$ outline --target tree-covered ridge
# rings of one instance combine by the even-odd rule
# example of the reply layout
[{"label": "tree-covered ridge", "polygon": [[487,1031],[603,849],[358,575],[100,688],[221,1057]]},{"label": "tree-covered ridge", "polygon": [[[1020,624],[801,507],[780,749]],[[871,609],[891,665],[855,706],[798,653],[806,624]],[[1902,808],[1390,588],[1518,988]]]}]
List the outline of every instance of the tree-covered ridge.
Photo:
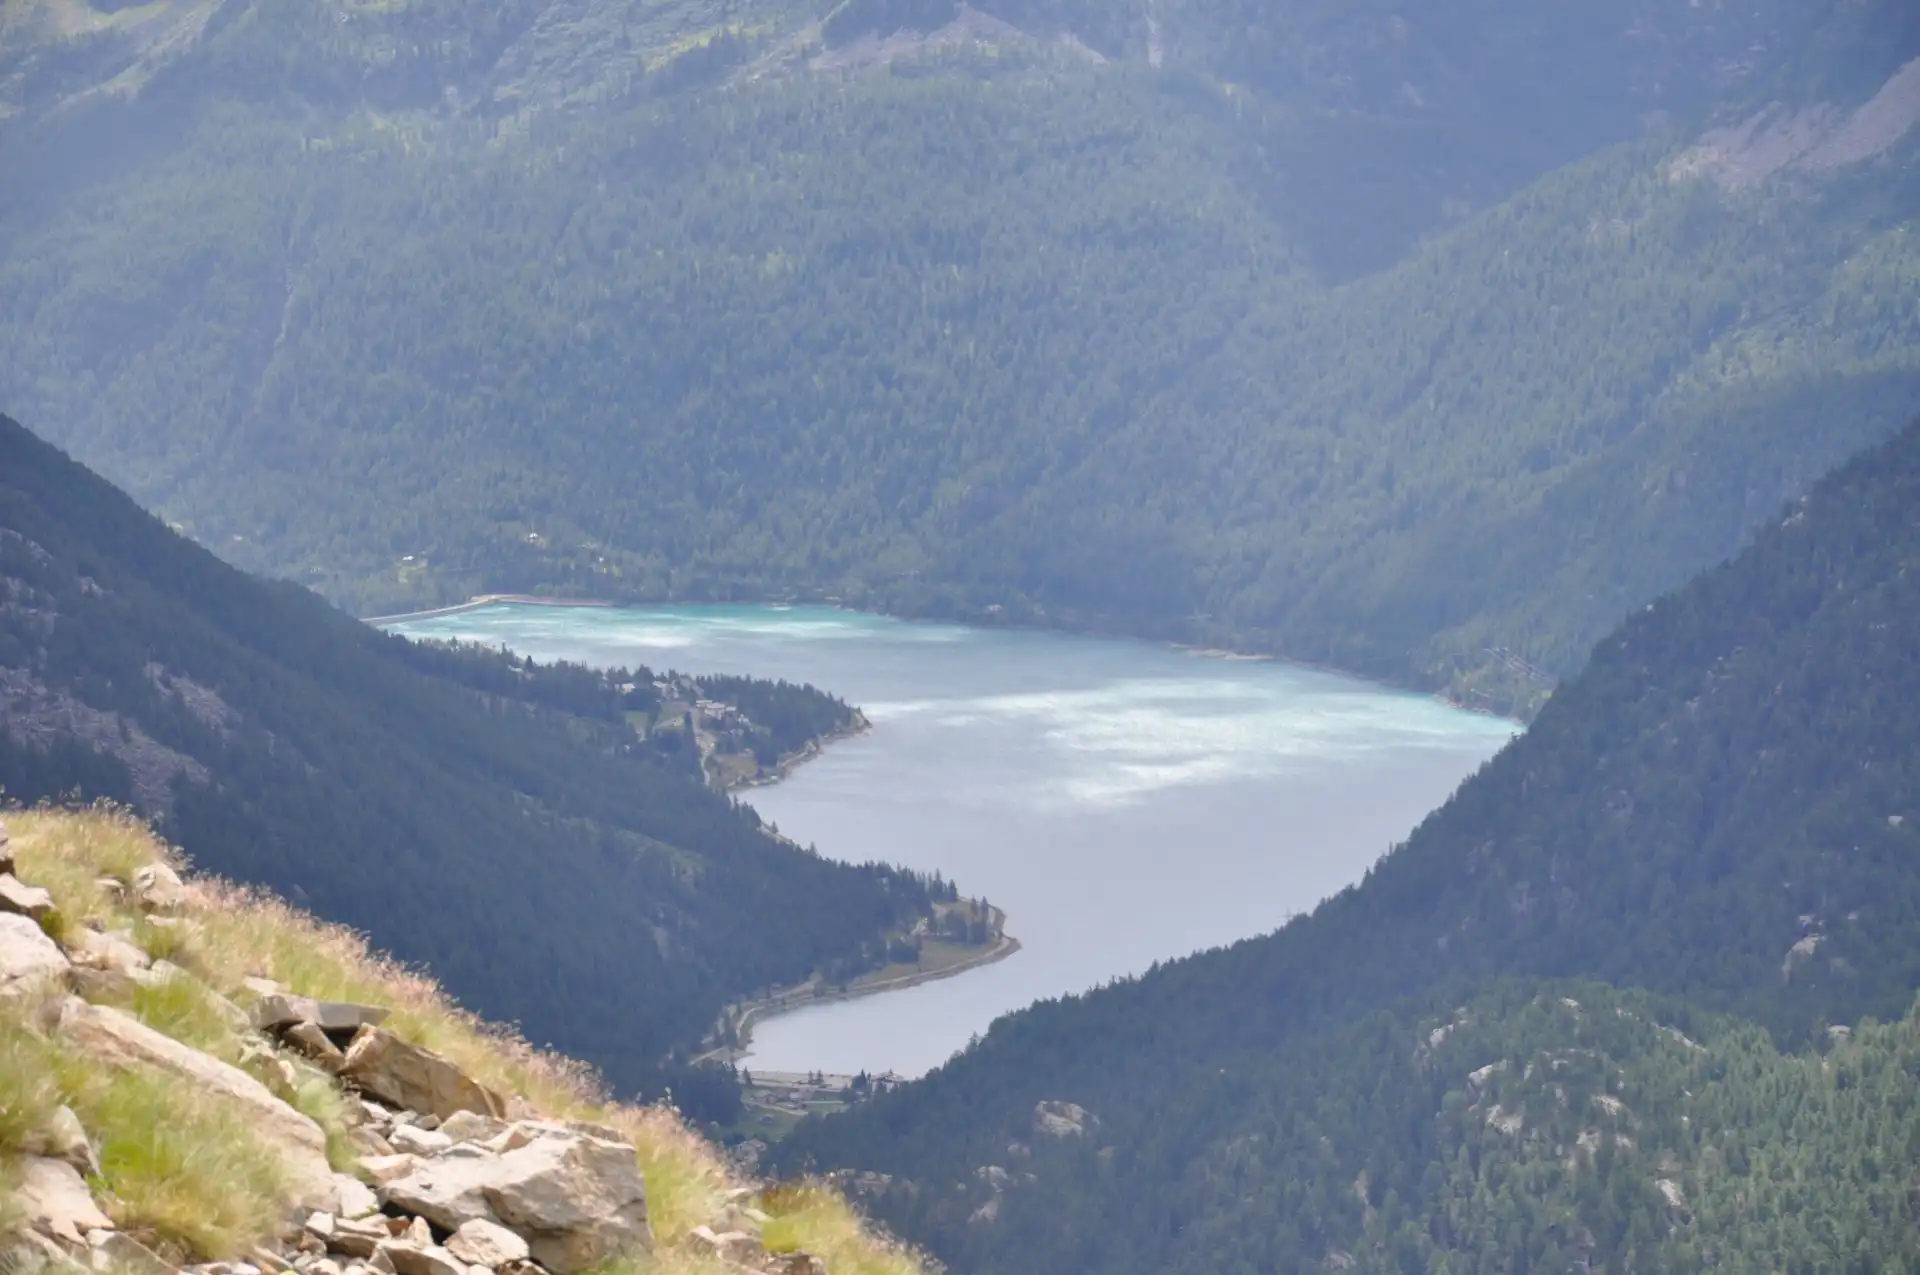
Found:
[{"label": "tree-covered ridge", "polygon": [[493,698],[528,702],[571,715],[621,726],[606,737],[612,747],[625,750],[638,739],[723,787],[768,776],[782,761],[816,748],[824,741],[864,727],[865,717],[844,701],[809,684],[731,675],[689,675],[670,670],[657,673],[646,666],[597,668],[565,661],[542,662],[475,642],[412,642],[404,649],[409,660],[424,671]]},{"label": "tree-covered ridge", "polygon": [[[657,600],[832,596],[896,611],[1081,626],[1272,650],[1523,709],[1568,671],[1619,616],[1732,550],[1781,501],[1920,406],[1915,319],[1914,134],[1896,131],[1857,163],[1732,190],[1677,164],[1718,109],[1735,121],[1772,98],[1844,118],[1920,48],[1903,5],[1564,6],[1535,21],[1516,4],[1460,5],[1398,23],[1390,5],[1162,6],[1008,3],[986,11],[1033,38],[905,45],[893,63],[813,64],[943,19],[939,6],[850,5],[804,40],[818,14],[779,5],[522,3],[462,26],[459,5],[240,7],[124,105],[102,99],[1,124],[0,394],[219,552],[369,612],[505,589]],[[696,47],[730,58],[718,84],[661,79]],[[1334,272],[1312,222],[1335,228],[1368,268]],[[1062,31],[1111,61],[1061,51]]]},{"label": "tree-covered ridge", "polygon": [[768,837],[751,811],[708,789],[694,760],[644,746],[623,717],[605,714],[603,687],[585,670],[527,668],[503,655],[426,649],[368,628],[294,585],[254,581],[168,530],[117,492],[11,421],[0,419],[0,778],[9,800],[106,796],[140,804],[209,871],[270,887],[428,967],[469,1004],[590,1059],[624,1088],[653,1090],[668,1052],[697,1042],[725,1003],[883,946],[882,937],[930,910],[934,884],[884,866],[840,866]]},{"label": "tree-covered ridge", "polygon": [[[1068,1098],[1098,1112],[1115,1155],[1139,1165],[1125,1203],[1193,1180],[1201,1197],[1224,1201],[1200,1150],[1241,1135],[1244,1106],[1208,1100],[1219,1074],[1309,1043],[1407,997],[1509,977],[1581,977],[1678,997],[1693,1009],[1740,1014],[1790,1049],[1822,1040],[1826,1026],[1905,1013],[1920,985],[1920,725],[1907,709],[1920,688],[1920,422],[1841,469],[1776,517],[1746,552],[1637,614],[1605,640],[1523,734],[1355,886],[1273,935],[1161,967],[1141,978],[1011,1015],[944,1069],[845,1118],[802,1128],[781,1150],[788,1163],[881,1170],[921,1184],[952,1182],[1004,1155],[1005,1137],[1042,1099]],[[1133,1210],[1108,1211],[1114,1231],[1064,1240],[1052,1268],[1131,1270],[1121,1250],[1166,1253],[1178,1230]],[[1025,1249],[990,1229],[915,1231],[909,1191],[881,1211],[973,1270],[1021,1270]],[[1062,1216],[1109,1189],[1098,1173],[1058,1175],[1033,1187]]]},{"label": "tree-covered ridge", "polygon": [[1054,1139],[1023,1125],[998,1130],[1008,1142],[996,1164],[958,1184],[883,1191],[881,1209],[915,1234],[936,1235],[964,1270],[1191,1273],[1358,1271],[1368,1275],[1597,1271],[1907,1271],[1920,1256],[1920,1229],[1908,1177],[1920,1120],[1910,1096],[1920,1056],[1920,1013],[1886,1024],[1864,1023],[1812,1050],[1785,1054],[1755,1027],[1666,1000],[1592,984],[1513,983],[1468,999],[1375,1012],[1353,1026],[1277,1053],[1236,1056],[1156,1112],[1150,1141],[1117,1143],[1099,1126],[1083,1136]]}]

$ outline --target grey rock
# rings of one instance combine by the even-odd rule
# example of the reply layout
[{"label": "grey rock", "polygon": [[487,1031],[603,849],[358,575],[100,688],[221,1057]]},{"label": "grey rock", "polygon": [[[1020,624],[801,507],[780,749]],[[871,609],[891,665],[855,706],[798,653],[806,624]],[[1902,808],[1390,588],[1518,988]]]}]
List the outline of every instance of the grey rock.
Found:
[{"label": "grey rock", "polygon": [[408,1156],[414,1166],[411,1173],[387,1181],[380,1192],[385,1204],[425,1218],[445,1231],[455,1231],[467,1222],[477,1219],[497,1221],[485,1190],[500,1171],[500,1158],[489,1156],[481,1158],[435,1159],[427,1162]]},{"label": "grey rock", "polygon": [[368,1216],[378,1211],[379,1203],[375,1193],[356,1178],[343,1174],[336,1173],[334,1177],[337,1201],[337,1217],[351,1219]]},{"label": "grey rock", "polygon": [[126,934],[121,932],[105,933],[82,927],[72,936],[68,954],[75,965],[98,971],[117,973],[130,976],[149,967],[152,962],[147,953]]},{"label": "grey rock", "polygon": [[310,1022],[300,1022],[286,1028],[281,1037],[328,1074],[337,1074],[345,1065],[344,1054],[318,1025]]},{"label": "grey rock", "polygon": [[415,1173],[420,1167],[421,1163],[417,1156],[396,1154],[362,1156],[358,1162],[359,1167],[369,1180],[377,1186],[384,1186]]},{"label": "grey rock", "polygon": [[273,1030],[301,1023],[311,1023],[323,1032],[351,1034],[363,1026],[376,1026],[388,1019],[390,1011],[381,1007],[326,1001],[280,992],[263,995],[252,1010],[253,1025],[262,1030]]},{"label": "grey rock", "polygon": [[186,900],[186,891],[183,881],[172,868],[163,863],[152,863],[137,869],[133,875],[131,886],[132,897],[137,906],[148,912],[176,912],[183,906]]},{"label": "grey rock", "polygon": [[456,1232],[472,1220],[495,1222],[519,1234],[527,1243],[532,1258],[555,1275],[576,1275],[620,1253],[650,1247],[644,1180],[631,1144],[561,1130],[541,1132],[525,1145],[496,1156],[466,1143],[462,1153],[422,1161],[414,1174],[389,1182],[382,1192],[387,1205],[426,1218],[441,1229]]},{"label": "grey rock", "polygon": [[529,1260],[532,1251],[526,1241],[513,1231],[485,1219],[474,1219],[462,1225],[446,1242],[447,1251],[469,1265],[496,1269],[510,1263]]},{"label": "grey rock", "polygon": [[453,1140],[443,1133],[412,1126],[395,1126],[388,1139],[397,1152],[413,1154],[418,1156],[429,1157],[445,1151],[454,1145]]},{"label": "grey rock", "polygon": [[27,996],[68,985],[71,978],[71,963],[55,942],[45,934],[33,920],[23,915],[0,912],[0,996]]},{"label": "grey rock", "polygon": [[88,1233],[88,1264],[98,1272],[114,1272],[118,1275],[172,1275],[173,1268],[148,1248],[123,1232],[97,1229]]},{"label": "grey rock", "polygon": [[372,1264],[376,1270],[390,1269],[397,1275],[468,1275],[466,1267],[445,1249],[431,1244],[422,1245],[415,1241],[405,1240],[391,1240],[380,1245],[373,1256]]},{"label": "grey rock", "polygon": [[453,1143],[480,1142],[496,1137],[508,1128],[503,1122],[473,1111],[461,1111],[453,1114],[441,1122],[437,1131],[447,1136]]},{"label": "grey rock", "polygon": [[370,1260],[380,1244],[392,1237],[381,1219],[350,1220],[336,1217],[325,1242],[329,1251],[362,1260]]},{"label": "grey rock", "polygon": [[573,1139],[542,1138],[498,1158],[500,1172],[484,1191],[497,1219],[528,1239],[534,1260],[556,1275],[577,1275],[622,1252],[652,1247],[644,1184],[634,1148],[626,1143],[579,1135]]},{"label": "grey rock", "polygon": [[100,1168],[95,1151],[77,1115],[69,1107],[63,1106],[57,1109],[42,1128],[31,1137],[25,1150],[29,1153],[63,1161],[83,1175],[99,1175]]},{"label": "grey rock", "polygon": [[61,1160],[30,1156],[21,1162],[21,1179],[13,1202],[27,1226],[40,1233],[76,1246],[83,1244],[87,1233],[94,1230],[114,1230],[114,1223],[97,1206],[85,1181],[71,1165]]},{"label": "grey rock", "polygon": [[26,916],[39,923],[54,911],[54,902],[52,894],[43,888],[28,885],[20,881],[9,872],[0,872],[0,910]]},{"label": "grey rock", "polygon": [[505,1115],[505,1100],[461,1072],[454,1064],[434,1052],[409,1044],[381,1027],[361,1027],[347,1050],[342,1074],[373,1098],[394,1107],[444,1118],[464,1110],[496,1117]]},{"label": "grey rock", "polygon": [[694,1228],[689,1234],[689,1240],[725,1262],[743,1266],[754,1262],[764,1254],[763,1246],[757,1237],[738,1230],[716,1233],[708,1226],[702,1225]]}]

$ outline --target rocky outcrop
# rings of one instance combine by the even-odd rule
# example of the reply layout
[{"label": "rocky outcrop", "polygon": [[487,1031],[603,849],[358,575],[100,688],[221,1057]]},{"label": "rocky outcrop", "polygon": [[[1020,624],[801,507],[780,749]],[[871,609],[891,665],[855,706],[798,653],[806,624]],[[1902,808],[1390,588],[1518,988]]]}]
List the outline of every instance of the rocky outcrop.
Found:
[{"label": "rocky outcrop", "polygon": [[625,1141],[546,1122],[522,1122],[510,1126],[487,1143],[452,1143],[437,1155],[419,1158],[413,1172],[391,1181],[380,1190],[387,1206],[427,1219],[440,1229],[458,1233],[479,1222],[501,1227],[520,1237],[528,1245],[532,1258],[555,1275],[571,1275],[592,1268],[614,1254],[650,1245],[645,1188],[634,1148]]},{"label": "rocky outcrop", "polygon": [[362,1026],[378,1026],[390,1016],[385,1008],[319,1000],[276,991],[264,995],[253,1008],[251,1018],[255,1027],[264,1030],[277,1030],[302,1025],[310,1025],[330,1038],[344,1034],[350,1040]]},{"label": "rocky outcrop", "polygon": [[389,1105],[445,1119],[463,1110],[496,1117],[506,1115],[505,1099],[472,1080],[446,1059],[427,1049],[407,1043],[389,1031],[374,1025],[360,1027],[346,1051],[341,1074],[364,1092]]},{"label": "rocky outcrop", "polygon": [[1054,1100],[1043,1100],[1036,1105],[1032,1126],[1036,1135],[1057,1139],[1085,1136],[1100,1123],[1098,1119],[1078,1104]]}]

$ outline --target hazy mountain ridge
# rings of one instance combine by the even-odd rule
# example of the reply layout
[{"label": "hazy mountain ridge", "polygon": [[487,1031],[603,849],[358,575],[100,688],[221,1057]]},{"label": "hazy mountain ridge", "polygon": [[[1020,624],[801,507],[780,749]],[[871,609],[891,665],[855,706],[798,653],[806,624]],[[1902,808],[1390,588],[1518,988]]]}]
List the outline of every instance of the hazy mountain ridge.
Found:
[{"label": "hazy mountain ridge", "polygon": [[[784,1164],[877,1170],[905,1180],[877,1197],[880,1215],[968,1270],[1098,1270],[1213,1269],[1245,1242],[1232,1224],[1191,1236],[1183,1228],[1202,1214],[1246,1217],[1311,1160],[1310,1129],[1284,1124],[1269,1163],[1295,1167],[1217,1179],[1210,1159],[1244,1133],[1253,1092],[1292,1092],[1307,1109],[1353,1065],[1362,1083],[1376,1083],[1372,1064],[1340,1061],[1361,1037],[1340,1035],[1371,1009],[1430,1014],[1499,979],[1583,977],[1654,990],[1691,1009],[1739,1013],[1793,1049],[1824,1040],[1824,1027],[1906,1014],[1920,980],[1920,876],[1913,855],[1920,740],[1904,708],[1920,655],[1913,648],[1920,524],[1920,423],[1846,466],[1776,518],[1745,553],[1640,612],[1608,638],[1522,735],[1356,885],[1274,935],[1166,965],[1141,978],[1003,1018],[980,1044],[925,1080],[844,1118],[806,1126],[781,1148]],[[946,1185],[1004,1158],[1041,1099],[1070,1099],[1099,1115],[1113,1173],[1091,1151],[1030,1185],[1009,1230],[973,1224]],[[1411,1184],[1452,1157],[1416,1140],[1389,1154],[1372,1175]],[[1477,1241],[1471,1269],[1503,1269],[1517,1250],[1499,1237]],[[1043,1260],[1034,1259],[1042,1216],[1055,1221]],[[1400,1081],[1380,1077],[1381,1101],[1401,1102]],[[1428,1183],[1434,1226],[1450,1196]],[[1779,1254],[1762,1249],[1758,1269],[1778,1268]],[[1318,1071],[1294,1059],[1320,1049]]]},{"label": "hazy mountain ridge", "polygon": [[[1523,710],[1565,672],[1620,615],[1729,551],[1783,498],[1920,407],[1912,309],[1916,131],[1877,106],[1869,146],[1847,130],[1920,52],[1920,31],[1902,5],[1575,5],[1545,18],[1506,4],[1404,16],[1384,4],[1280,10],[1009,3],[982,6],[954,42],[893,38],[956,27],[953,5],[566,4],[353,6],[229,4],[146,82],[137,105],[76,103],[0,127],[0,158],[26,177],[0,206],[11,249],[0,261],[0,395],[223,554],[370,610],[532,587],[632,598],[836,597],[897,611],[1081,626],[1277,651]],[[1808,113],[1820,122],[1798,163],[1744,184],[1702,157]],[[161,403],[172,428],[137,427]]]}]

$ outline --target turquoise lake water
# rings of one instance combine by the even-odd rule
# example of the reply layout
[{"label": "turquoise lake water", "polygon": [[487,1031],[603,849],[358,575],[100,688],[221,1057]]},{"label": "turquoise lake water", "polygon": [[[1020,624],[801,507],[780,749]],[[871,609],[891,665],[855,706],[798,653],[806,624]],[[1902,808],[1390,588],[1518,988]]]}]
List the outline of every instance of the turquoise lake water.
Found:
[{"label": "turquoise lake water", "polygon": [[1513,735],[1513,724],[1321,670],[1198,655],[1151,643],[904,621],[819,607],[557,608],[506,604],[392,626],[409,636],[478,639],[546,659],[763,676],[816,684],[864,708],[874,730],[837,744],[782,783],[744,796],[784,833],[842,860],[883,859],[954,878],[964,892],[1003,907],[1024,949],[1009,960],[923,987],[789,1014],[759,1026],[747,1066],[766,1070],[924,1073],[1006,1011],[1146,969],[1151,963],[1268,931],[1353,881]]}]

